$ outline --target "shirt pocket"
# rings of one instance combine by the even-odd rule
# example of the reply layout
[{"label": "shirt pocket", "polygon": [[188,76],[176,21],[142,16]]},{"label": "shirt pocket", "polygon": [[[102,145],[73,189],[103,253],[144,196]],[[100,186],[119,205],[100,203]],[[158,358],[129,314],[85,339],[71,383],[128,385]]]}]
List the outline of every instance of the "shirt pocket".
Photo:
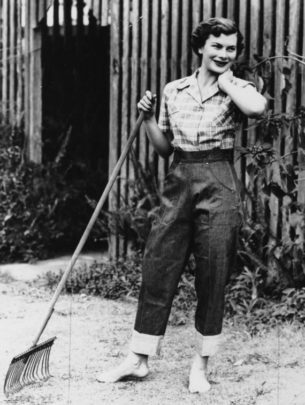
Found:
[{"label": "shirt pocket", "polygon": [[172,129],[175,129],[179,131],[179,132],[184,130],[188,128],[189,124],[193,121],[193,115],[191,111],[184,110],[176,108],[172,108],[169,112],[169,118],[170,124]]}]

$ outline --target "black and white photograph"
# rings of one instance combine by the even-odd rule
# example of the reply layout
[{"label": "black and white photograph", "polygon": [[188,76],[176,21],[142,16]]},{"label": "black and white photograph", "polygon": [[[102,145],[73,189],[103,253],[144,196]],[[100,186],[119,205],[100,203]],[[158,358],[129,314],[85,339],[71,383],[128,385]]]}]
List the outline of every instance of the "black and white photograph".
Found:
[{"label": "black and white photograph", "polygon": [[305,405],[305,0],[0,0],[0,405]]}]

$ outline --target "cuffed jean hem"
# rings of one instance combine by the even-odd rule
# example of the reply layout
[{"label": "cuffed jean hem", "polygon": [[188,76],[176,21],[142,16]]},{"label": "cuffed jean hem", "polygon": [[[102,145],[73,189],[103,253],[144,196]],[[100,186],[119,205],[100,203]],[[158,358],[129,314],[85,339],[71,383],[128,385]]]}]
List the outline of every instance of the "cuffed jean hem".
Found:
[{"label": "cuffed jean hem", "polygon": [[208,357],[216,354],[219,350],[223,342],[222,334],[207,336],[200,334],[197,330],[196,332],[196,349],[200,356],[204,357]]},{"label": "cuffed jean hem", "polygon": [[160,355],[161,345],[163,337],[163,335],[159,336],[157,336],[145,334],[140,333],[134,330],[133,331],[130,346],[130,350],[134,352],[135,353],[147,355],[152,356],[156,355]]}]

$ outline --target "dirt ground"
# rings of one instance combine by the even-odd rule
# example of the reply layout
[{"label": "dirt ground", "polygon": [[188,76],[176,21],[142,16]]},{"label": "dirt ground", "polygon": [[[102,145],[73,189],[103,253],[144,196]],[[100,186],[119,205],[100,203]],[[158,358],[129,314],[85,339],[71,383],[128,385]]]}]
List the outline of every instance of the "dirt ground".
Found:
[{"label": "dirt ground", "polygon": [[[151,373],[144,381],[125,381],[114,384],[100,384],[95,379],[95,374],[120,362],[127,350],[135,309],[135,302],[125,301],[111,301],[83,295],[68,296],[62,295],[44,334],[42,340],[54,336],[58,336],[51,352],[50,366],[53,377],[46,382],[28,387],[7,399],[0,392],[0,404],[22,404],[37,405],[48,404],[97,405],[101,404],[134,405],[204,404],[215,405],[305,405],[305,334],[304,330],[292,325],[281,326],[262,336],[253,338],[240,327],[230,325],[227,321],[224,328],[225,342],[223,350],[211,361],[209,378],[212,384],[212,390],[206,394],[190,394],[187,389],[188,379],[188,371],[194,347],[194,333],[192,320],[186,325],[177,327],[169,326],[167,332],[161,357],[150,359]],[[28,348],[36,334],[48,307],[51,293],[39,284],[32,285],[27,281],[15,281],[3,273],[0,278],[0,377],[2,386],[11,358]],[[69,378],[69,365],[72,374]]]}]

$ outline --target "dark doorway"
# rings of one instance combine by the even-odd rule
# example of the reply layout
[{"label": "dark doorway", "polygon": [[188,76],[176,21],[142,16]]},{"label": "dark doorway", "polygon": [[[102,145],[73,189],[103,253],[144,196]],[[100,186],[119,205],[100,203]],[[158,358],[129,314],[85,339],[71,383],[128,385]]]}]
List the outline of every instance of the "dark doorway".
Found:
[{"label": "dark doorway", "polygon": [[43,73],[42,86],[43,114],[43,161],[46,162],[63,159],[71,164],[85,164],[89,170],[98,171],[107,179],[108,169],[109,107],[109,37],[110,31],[109,27],[91,25],[82,27],[81,34],[76,26],[71,27],[70,36],[55,33],[51,26],[46,28],[42,38],[42,69]]},{"label": "dark doorway", "polygon": [[[109,54],[110,28],[97,25],[95,20],[91,19],[89,26],[70,26],[69,31],[60,26],[56,31],[53,27],[43,27],[42,32],[42,76],[43,128],[42,132],[43,148],[43,164],[57,164],[64,175],[69,184],[76,184],[81,193],[82,200],[77,210],[77,221],[85,223],[92,212],[92,207],[90,203],[98,200],[108,180],[109,111]],[[87,208],[83,209],[85,203]]]}]

